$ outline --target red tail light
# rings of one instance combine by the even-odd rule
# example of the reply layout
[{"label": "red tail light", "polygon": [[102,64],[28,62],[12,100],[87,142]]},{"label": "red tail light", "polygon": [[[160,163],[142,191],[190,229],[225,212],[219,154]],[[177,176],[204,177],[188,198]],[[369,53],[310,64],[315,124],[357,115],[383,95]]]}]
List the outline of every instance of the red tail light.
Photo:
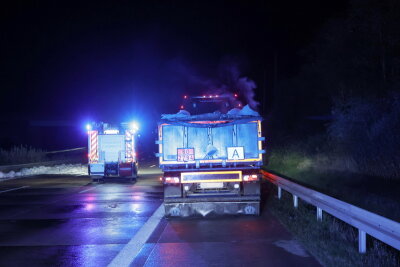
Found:
[{"label": "red tail light", "polygon": [[243,177],[243,181],[258,181],[258,176],[257,174],[253,174],[251,175],[244,175]]},{"label": "red tail light", "polygon": [[180,183],[180,181],[179,177],[165,177],[164,179],[165,183],[172,183],[177,184],[175,183]]}]

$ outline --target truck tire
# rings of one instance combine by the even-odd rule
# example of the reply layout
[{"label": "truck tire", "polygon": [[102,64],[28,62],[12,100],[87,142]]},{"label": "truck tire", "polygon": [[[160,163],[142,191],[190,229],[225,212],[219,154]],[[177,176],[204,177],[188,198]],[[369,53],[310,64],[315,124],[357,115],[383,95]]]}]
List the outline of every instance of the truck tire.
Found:
[{"label": "truck tire", "polygon": [[135,163],[133,166],[133,175],[137,180],[138,176],[138,164]]},{"label": "truck tire", "polygon": [[96,175],[91,175],[92,182],[95,182],[99,183],[104,182],[104,178],[105,178],[104,176]]}]

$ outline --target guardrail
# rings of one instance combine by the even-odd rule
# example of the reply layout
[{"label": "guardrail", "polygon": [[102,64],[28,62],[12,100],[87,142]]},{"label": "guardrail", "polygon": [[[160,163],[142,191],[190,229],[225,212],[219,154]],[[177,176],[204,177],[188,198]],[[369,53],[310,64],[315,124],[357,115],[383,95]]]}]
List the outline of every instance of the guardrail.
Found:
[{"label": "guardrail", "polygon": [[394,221],[355,206],[316,191],[305,187],[266,171],[262,169],[262,173],[266,179],[278,187],[278,198],[281,199],[282,189],[283,189],[289,192],[293,195],[293,204],[296,209],[298,206],[298,198],[300,198],[306,202],[315,206],[316,206],[316,216],[318,221],[322,221],[323,211],[349,224],[358,229],[358,244],[360,253],[366,253],[366,244],[367,234],[368,234],[400,251],[400,224]]},{"label": "guardrail", "polygon": [[62,150],[54,151],[45,152],[45,154],[49,154],[62,153],[67,152],[78,151],[82,151],[88,149],[85,147],[78,147],[80,148],[75,148]]}]

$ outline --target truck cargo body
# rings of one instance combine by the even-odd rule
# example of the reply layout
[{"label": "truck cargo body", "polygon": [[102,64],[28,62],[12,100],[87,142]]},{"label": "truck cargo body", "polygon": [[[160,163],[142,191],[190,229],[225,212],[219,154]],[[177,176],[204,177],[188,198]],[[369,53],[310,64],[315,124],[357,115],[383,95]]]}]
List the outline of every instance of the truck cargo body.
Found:
[{"label": "truck cargo body", "polygon": [[96,129],[91,129],[88,133],[88,140],[89,162],[88,167],[89,175],[92,176],[93,180],[97,180],[109,177],[124,177],[131,180],[137,177],[137,163],[135,150],[134,135],[132,131],[128,129],[119,129],[105,130],[101,127]]},{"label": "truck cargo body", "polygon": [[159,124],[159,155],[160,168],[164,171],[163,181],[164,185],[164,203],[167,216],[181,216],[217,214],[259,214],[260,194],[260,180],[259,170],[262,163],[262,143],[264,139],[261,135],[261,117],[256,117],[241,118],[218,120],[165,120]]}]

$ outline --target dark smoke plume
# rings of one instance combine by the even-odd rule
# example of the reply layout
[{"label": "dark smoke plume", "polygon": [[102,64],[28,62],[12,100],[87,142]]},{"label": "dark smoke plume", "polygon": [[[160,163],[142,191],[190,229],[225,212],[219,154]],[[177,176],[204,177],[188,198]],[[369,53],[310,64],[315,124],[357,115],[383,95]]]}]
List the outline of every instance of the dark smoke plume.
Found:
[{"label": "dark smoke plume", "polygon": [[[255,95],[254,89],[257,87],[255,82],[247,77],[242,76],[239,70],[239,64],[237,61],[230,59],[224,59],[215,72],[215,75],[209,75],[215,77],[205,78],[205,75],[200,75],[195,69],[197,68],[191,68],[186,64],[181,61],[177,62],[175,61],[173,65],[175,70],[179,72],[185,82],[185,87],[187,87],[191,94],[200,95],[217,95],[229,98],[232,106],[236,107],[240,107],[247,104],[254,110],[257,110],[259,103],[254,99]],[[234,98],[234,94],[238,94],[238,98]]]},{"label": "dark smoke plume", "polygon": [[239,69],[239,64],[232,60],[227,60],[220,65],[220,78],[224,83],[224,88],[226,92],[235,93],[239,93],[239,95],[243,96],[246,102],[253,110],[257,110],[259,103],[254,99],[255,95],[254,91],[257,87],[255,82],[247,77],[241,77]]}]

